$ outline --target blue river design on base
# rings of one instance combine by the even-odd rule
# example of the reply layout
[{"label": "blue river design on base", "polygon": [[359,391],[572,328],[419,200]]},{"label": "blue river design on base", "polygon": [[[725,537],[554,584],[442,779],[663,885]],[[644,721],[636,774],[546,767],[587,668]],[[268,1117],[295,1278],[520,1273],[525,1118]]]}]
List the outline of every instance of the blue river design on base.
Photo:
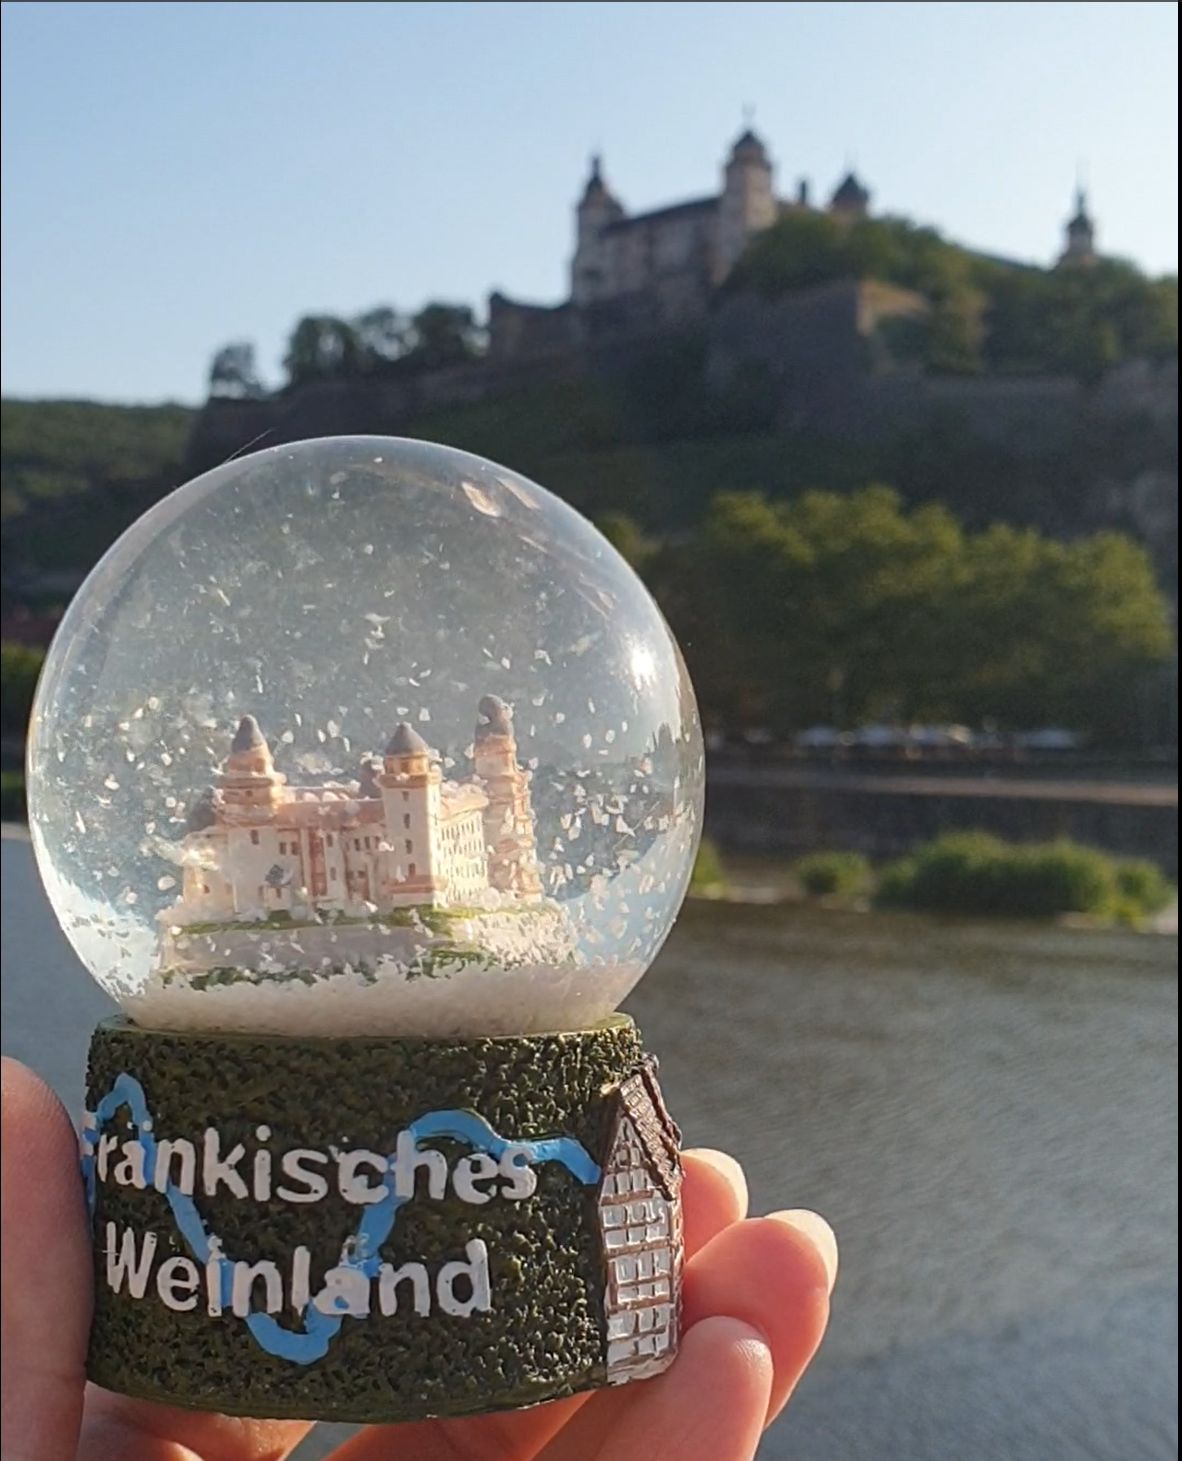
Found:
[{"label": "blue river design on base", "polygon": [[[532,1165],[555,1161],[564,1166],[580,1184],[590,1185],[598,1182],[601,1171],[582,1144],[573,1138],[559,1137],[530,1142],[505,1139],[475,1112],[457,1109],[426,1113],[405,1128],[417,1142],[437,1138],[451,1138],[498,1159],[509,1146],[523,1149]],[[324,1313],[312,1300],[301,1313],[301,1329],[287,1329],[266,1313],[251,1312],[244,1321],[262,1350],[302,1366],[324,1358],[348,1310],[347,1300],[339,1296],[342,1313]],[[88,1206],[93,1217],[96,1201],[95,1150],[103,1123],[126,1105],[142,1149],[145,1186],[152,1187],[149,1175],[155,1170],[156,1150],[152,1118],[142,1084],[133,1076],[123,1071],[93,1112],[95,1126],[82,1132],[86,1150],[81,1160]],[[373,1280],[382,1263],[378,1251],[392,1230],[398,1209],[410,1198],[399,1198],[387,1188],[387,1196],[366,1208],[349,1248],[337,1264]],[[196,1263],[208,1266],[213,1254],[205,1224],[192,1198],[168,1183],[163,1191],[178,1229]],[[222,1304],[229,1309],[234,1260],[218,1254]]]}]

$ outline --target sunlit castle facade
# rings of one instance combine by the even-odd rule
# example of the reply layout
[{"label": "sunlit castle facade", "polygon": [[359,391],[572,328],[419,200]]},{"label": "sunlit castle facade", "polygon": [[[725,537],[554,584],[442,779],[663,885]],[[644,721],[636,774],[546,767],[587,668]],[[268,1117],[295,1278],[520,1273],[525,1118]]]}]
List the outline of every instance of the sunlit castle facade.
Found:
[{"label": "sunlit castle facade", "polygon": [[408,723],[397,726],[378,765],[369,766],[360,784],[293,787],[274,766],[270,748],[253,716],[243,717],[217,781],[195,809],[182,846],[183,894],[165,915],[172,925],[246,921],[277,913],[336,912],[354,917],[376,916],[410,906],[455,907],[537,901],[541,896],[528,772],[519,767],[510,708],[492,696],[480,701],[471,780],[444,781],[438,756]]},{"label": "sunlit castle facade", "polygon": [[762,139],[748,126],[733,144],[723,164],[720,190],[709,195],[642,212],[629,212],[609,186],[600,157],[595,158],[575,211],[575,251],[571,262],[569,300],[554,307],[516,301],[496,292],[489,301],[490,357],[507,360],[567,347],[623,330],[644,332],[674,326],[701,316],[754,237],[788,214],[823,211],[839,222],[854,222],[869,215],[871,194],[853,172],[847,172],[820,210],[812,203],[808,181],[800,180],[791,199],[778,197],[772,159]]},{"label": "sunlit castle facade", "polygon": [[[686,298],[723,283],[753,238],[786,213],[813,211],[807,183],[802,180],[792,200],[780,199],[776,192],[773,164],[764,142],[748,127],[735,142],[723,166],[720,192],[644,213],[629,214],[608,187],[599,158],[593,159],[591,172],[576,210],[576,247],[571,266],[571,304],[586,306],[656,288],[679,279]],[[841,180],[828,202],[827,211],[841,220],[866,217],[871,195],[851,171]]]}]

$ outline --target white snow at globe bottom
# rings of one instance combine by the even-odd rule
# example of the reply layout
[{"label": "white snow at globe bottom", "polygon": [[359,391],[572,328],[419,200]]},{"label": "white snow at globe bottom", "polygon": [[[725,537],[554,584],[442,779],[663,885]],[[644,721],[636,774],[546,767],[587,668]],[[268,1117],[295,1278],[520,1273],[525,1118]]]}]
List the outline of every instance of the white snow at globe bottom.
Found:
[{"label": "white snow at globe bottom", "polygon": [[538,486],[479,458],[423,443],[349,437],[274,449],[220,468],[168,497],[115,545],[74,601],[46,663],[30,743],[30,820],[37,856],[55,909],[79,955],[135,1022],[148,1027],[288,1034],[512,1035],[591,1026],[615,1010],[660,949],[685,892],[700,832],[703,766],[696,706],[674,639],[634,572],[586,521]]}]

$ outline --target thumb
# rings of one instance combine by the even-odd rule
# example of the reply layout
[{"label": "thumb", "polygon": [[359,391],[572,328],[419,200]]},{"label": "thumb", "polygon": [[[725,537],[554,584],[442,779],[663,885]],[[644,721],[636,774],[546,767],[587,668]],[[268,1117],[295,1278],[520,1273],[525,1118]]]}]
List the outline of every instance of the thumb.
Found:
[{"label": "thumb", "polygon": [[85,1386],[84,1367],[92,1304],[92,1263],[76,1137],[68,1116],[52,1091],[26,1067],[6,1057],[0,1075],[0,1217],[2,1224],[0,1323],[5,1360],[0,1395],[0,1452],[6,1461],[71,1461],[75,1455]]}]

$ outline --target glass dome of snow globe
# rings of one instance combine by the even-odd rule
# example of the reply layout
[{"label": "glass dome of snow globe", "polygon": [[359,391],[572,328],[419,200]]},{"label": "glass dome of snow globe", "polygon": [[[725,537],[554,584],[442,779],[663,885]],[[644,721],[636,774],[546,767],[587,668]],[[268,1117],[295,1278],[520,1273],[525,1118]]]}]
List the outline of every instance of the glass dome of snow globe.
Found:
[{"label": "glass dome of snow globe", "polygon": [[508,469],[454,449],[411,440],[352,436],[284,445],[219,466],[160,501],[109,550],[71,604],[47,659],[33,711],[28,758],[30,829],[39,866],[58,919],[83,962],[135,1023],[150,1028],[292,1034],[508,1035],[587,1027],[610,1016],[656,956],[681,905],[700,835],[704,776],[701,734],[692,690],[673,635],[633,570],[586,520],[549,492]]}]

